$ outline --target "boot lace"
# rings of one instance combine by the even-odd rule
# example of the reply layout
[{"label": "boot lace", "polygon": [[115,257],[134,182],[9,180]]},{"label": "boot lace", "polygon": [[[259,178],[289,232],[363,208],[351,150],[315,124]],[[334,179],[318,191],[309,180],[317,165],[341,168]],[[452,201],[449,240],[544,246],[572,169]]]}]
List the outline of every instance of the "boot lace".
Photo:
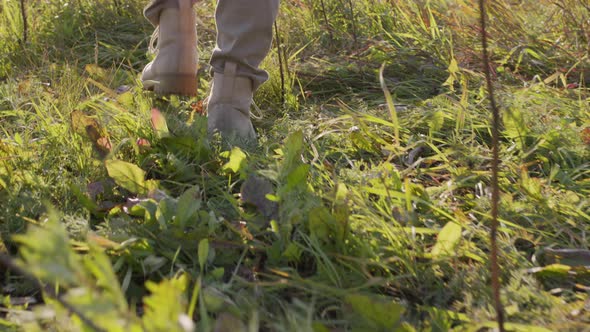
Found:
[{"label": "boot lace", "polygon": [[157,42],[159,34],[159,24],[155,29],[151,36],[148,47],[148,52],[151,54],[157,54],[158,52],[158,47]]},{"label": "boot lace", "polygon": [[[255,102],[252,98],[252,103],[253,109],[250,113],[250,116],[255,119],[257,120],[261,120],[263,117],[263,112]],[[256,112],[253,111],[255,110]]]}]

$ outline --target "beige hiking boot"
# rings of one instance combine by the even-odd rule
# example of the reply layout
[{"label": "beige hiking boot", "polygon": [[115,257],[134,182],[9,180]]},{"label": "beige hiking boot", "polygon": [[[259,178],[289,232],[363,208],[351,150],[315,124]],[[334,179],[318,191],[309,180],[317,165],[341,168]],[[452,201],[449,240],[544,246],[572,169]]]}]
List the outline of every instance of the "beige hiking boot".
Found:
[{"label": "beige hiking boot", "polygon": [[253,93],[253,83],[251,79],[247,77],[236,76],[237,64],[232,62],[226,62],[223,73],[214,73],[213,83],[207,106],[208,120],[208,130],[210,134],[219,132],[224,140],[234,144],[243,146],[252,144],[256,142],[256,134],[250,119],[250,107],[252,103]]},{"label": "beige hiking boot", "polygon": [[158,25],[150,43],[150,49],[153,49],[153,42],[157,37],[156,58],[143,69],[141,78],[144,88],[160,94],[176,94],[194,96],[197,92],[197,67],[198,59],[197,46],[196,17],[190,1],[178,1],[178,8],[164,8],[160,13]]}]

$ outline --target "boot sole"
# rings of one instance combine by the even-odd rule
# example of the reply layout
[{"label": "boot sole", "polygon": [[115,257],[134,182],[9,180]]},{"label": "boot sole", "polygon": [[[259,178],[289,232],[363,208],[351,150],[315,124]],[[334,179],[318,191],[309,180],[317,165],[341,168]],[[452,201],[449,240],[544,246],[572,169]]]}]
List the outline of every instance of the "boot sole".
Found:
[{"label": "boot sole", "polygon": [[154,85],[153,89],[156,94],[165,95],[176,94],[174,95],[193,96],[197,96],[198,82],[196,75],[183,75],[173,74],[171,75],[159,75],[159,83]]}]

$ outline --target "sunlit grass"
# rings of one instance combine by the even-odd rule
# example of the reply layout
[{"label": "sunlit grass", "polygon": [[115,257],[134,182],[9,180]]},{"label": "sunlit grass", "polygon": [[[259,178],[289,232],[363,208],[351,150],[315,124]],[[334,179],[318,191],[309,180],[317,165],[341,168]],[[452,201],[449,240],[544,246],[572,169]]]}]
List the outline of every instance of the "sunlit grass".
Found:
[{"label": "sunlit grass", "polygon": [[[479,61],[477,14],[469,1],[334,1],[285,1],[278,22],[282,42],[262,64],[272,76],[255,97],[264,117],[255,121],[261,145],[245,154],[206,139],[206,121],[198,104],[207,94],[207,60],[214,40],[213,1],[199,3],[202,82],[197,99],[161,98],[141,90],[137,76],[147,58],[148,25],[141,17],[142,1],[63,1],[28,3],[30,34],[28,44],[19,43],[22,26],[18,1],[0,0],[0,251],[16,255],[19,245],[31,272],[47,282],[60,282],[64,296],[105,330],[124,321],[130,326],[168,324],[168,330],[183,329],[175,323],[179,314],[191,312],[198,331],[233,322],[235,331],[284,331],[477,330],[491,327],[494,319],[489,288],[489,248],[491,136],[490,121]],[[499,102],[503,112],[500,181],[500,238],[503,297],[510,328],[583,331],[587,323],[588,262],[582,252],[563,260],[546,254],[546,248],[587,250],[590,227],[590,94],[587,88],[589,10],[583,1],[530,1],[513,4],[502,1],[492,3],[491,39]],[[42,317],[24,316],[16,301],[34,293],[21,276],[3,272],[0,281],[6,299],[0,307],[0,325],[30,328]],[[242,202],[249,181],[255,174],[269,182],[272,193],[255,204]],[[45,220],[62,220],[73,246],[42,242],[49,236],[65,242],[59,227]],[[59,330],[74,321],[59,308],[49,324]],[[117,160],[136,180],[121,179],[105,160]],[[284,90],[280,85],[279,53],[288,64]],[[32,224],[41,224],[48,233],[36,232],[14,239]],[[161,110],[167,125],[151,123],[153,106]],[[50,253],[81,259],[86,263],[75,264],[54,258]],[[82,288],[95,297],[92,301],[75,291]],[[106,251],[119,284],[111,279]],[[544,266],[556,260],[566,265]],[[169,309],[158,311],[155,302]]]}]

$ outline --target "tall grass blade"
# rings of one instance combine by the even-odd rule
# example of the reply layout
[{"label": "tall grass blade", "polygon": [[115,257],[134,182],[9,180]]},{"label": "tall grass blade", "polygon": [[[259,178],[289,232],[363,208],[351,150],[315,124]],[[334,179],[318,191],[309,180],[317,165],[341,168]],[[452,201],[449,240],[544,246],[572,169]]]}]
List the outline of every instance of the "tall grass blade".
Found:
[{"label": "tall grass blade", "polygon": [[388,89],[385,81],[384,76],[385,63],[383,63],[380,69],[379,74],[380,81],[381,87],[385,96],[387,108],[388,108],[392,123],[393,123],[394,136],[396,141],[395,144],[399,146],[400,144],[399,126],[399,122],[397,113],[393,99]]}]

